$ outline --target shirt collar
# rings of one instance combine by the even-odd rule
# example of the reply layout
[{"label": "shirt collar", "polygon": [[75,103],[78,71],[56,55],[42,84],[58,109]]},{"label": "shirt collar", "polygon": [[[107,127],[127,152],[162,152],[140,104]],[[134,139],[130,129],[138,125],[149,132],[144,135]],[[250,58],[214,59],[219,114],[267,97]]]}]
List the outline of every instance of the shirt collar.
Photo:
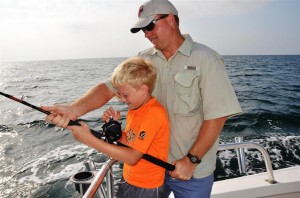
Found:
[{"label": "shirt collar", "polygon": [[129,111],[134,114],[138,114],[142,113],[150,107],[148,106],[152,106],[156,101],[155,97],[152,97],[147,103],[143,105],[139,108],[134,110],[129,110],[128,113]]},{"label": "shirt collar", "polygon": [[188,34],[186,34],[182,35],[184,36],[185,40],[181,46],[179,47],[178,52],[179,52],[186,56],[190,56],[191,54],[193,43],[193,41],[190,35]]},{"label": "shirt collar", "polygon": [[[182,36],[186,39],[185,40],[182,44],[177,51],[178,52],[179,52],[186,56],[190,56],[192,49],[193,41],[190,35],[189,34],[185,34]],[[149,55],[153,55],[157,53],[158,55],[163,56],[162,52],[160,51],[162,50],[157,49],[153,47],[152,47],[148,52]]]}]

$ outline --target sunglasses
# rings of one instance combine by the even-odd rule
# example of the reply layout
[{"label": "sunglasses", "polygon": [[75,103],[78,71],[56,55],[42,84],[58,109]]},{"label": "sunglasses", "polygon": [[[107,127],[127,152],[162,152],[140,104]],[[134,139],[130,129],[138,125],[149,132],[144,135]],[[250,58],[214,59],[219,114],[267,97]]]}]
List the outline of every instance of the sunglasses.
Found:
[{"label": "sunglasses", "polygon": [[161,19],[165,18],[169,15],[164,15],[160,17],[151,21],[146,27],[142,28],[141,28],[143,32],[148,31],[152,31],[154,29],[155,25],[155,23]]}]

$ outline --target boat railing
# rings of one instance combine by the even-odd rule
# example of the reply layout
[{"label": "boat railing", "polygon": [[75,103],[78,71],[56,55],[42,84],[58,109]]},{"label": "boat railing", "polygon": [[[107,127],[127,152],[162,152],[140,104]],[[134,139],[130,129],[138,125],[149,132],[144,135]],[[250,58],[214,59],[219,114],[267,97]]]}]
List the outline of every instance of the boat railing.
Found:
[{"label": "boat railing", "polygon": [[245,159],[245,155],[244,150],[245,148],[252,149],[257,149],[262,153],[264,160],[268,176],[268,178],[266,181],[272,184],[276,183],[273,172],[272,164],[268,153],[266,149],[262,146],[257,143],[251,142],[242,142],[242,138],[240,137],[236,137],[235,140],[236,142],[234,143],[220,144],[218,149],[219,151],[226,150],[235,149],[237,153],[239,165],[239,168],[241,173],[245,173],[245,166],[246,168]]},{"label": "boat railing", "polygon": [[[100,169],[96,174],[94,179],[93,181],[84,195],[83,198],[92,198],[96,195],[97,198],[113,198],[115,193],[114,192],[114,183],[113,176],[111,170],[112,170],[112,166],[118,162],[118,160],[115,160],[110,158],[110,159],[105,162]],[[106,183],[106,189],[103,188],[103,185],[100,192],[98,190],[105,179]]]},{"label": "boat railing", "polygon": [[[110,159],[104,163],[99,171],[97,171],[94,178],[89,187],[84,194],[82,198],[94,198],[92,197],[101,198],[111,198],[115,197],[114,185],[114,181],[111,170],[113,165],[119,161],[112,159]],[[241,137],[235,138],[235,143],[220,144],[218,149],[219,151],[235,149],[237,153],[239,165],[239,171],[244,172],[246,166],[245,161],[245,157],[244,148],[253,149],[258,149],[262,154],[264,159],[268,177],[266,181],[272,184],[276,183],[273,172],[271,161],[268,153],[266,149],[262,146],[256,143],[252,142],[243,142]],[[89,161],[87,167],[95,167],[93,162]],[[100,185],[104,182],[102,181],[106,181],[105,189]]]}]

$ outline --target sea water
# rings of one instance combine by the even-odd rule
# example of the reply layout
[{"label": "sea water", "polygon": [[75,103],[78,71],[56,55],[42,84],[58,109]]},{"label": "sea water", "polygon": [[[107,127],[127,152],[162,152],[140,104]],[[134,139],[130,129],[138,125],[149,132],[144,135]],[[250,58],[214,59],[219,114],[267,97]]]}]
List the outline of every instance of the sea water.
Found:
[{"label": "sea water", "polygon": [[[224,56],[227,71],[241,105],[243,112],[227,121],[221,135],[220,144],[233,143],[235,137],[243,137],[244,141],[248,141],[258,143],[268,150],[274,170],[300,164],[300,55],[294,56]],[[21,104],[0,96],[0,197],[51,197],[56,198],[75,197],[79,196],[69,178],[76,173],[85,169],[84,162],[91,159],[99,163],[104,162],[108,157],[86,146],[75,141],[68,130],[62,130],[44,121],[45,115]],[[0,63],[0,91],[22,99],[37,106],[70,102],[80,96],[97,83],[108,79],[114,68],[126,58],[118,58],[87,59],[71,60],[58,60],[27,62]],[[215,181],[239,176],[237,158],[234,150],[218,152],[217,168],[215,172]],[[127,106],[114,99],[103,107],[82,117],[93,130],[100,130],[103,123],[100,118],[103,112],[107,107],[112,106],[121,111],[121,121],[124,126]],[[247,173],[252,174],[266,170],[262,156],[259,151],[252,149],[246,149]]]}]

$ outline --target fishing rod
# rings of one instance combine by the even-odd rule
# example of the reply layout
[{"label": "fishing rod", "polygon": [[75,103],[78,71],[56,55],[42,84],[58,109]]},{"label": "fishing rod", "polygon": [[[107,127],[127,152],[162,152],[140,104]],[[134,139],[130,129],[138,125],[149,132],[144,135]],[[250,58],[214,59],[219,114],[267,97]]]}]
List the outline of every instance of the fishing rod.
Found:
[{"label": "fishing rod", "polygon": [[[0,93],[0,94],[8,98],[18,102],[29,107],[31,107],[31,108],[41,112],[45,114],[50,115],[51,113],[51,112],[43,110],[42,108],[36,106],[25,101],[8,94],[1,92]],[[96,137],[100,139],[102,139],[104,136],[103,131],[102,133],[91,129],[91,133]],[[70,120],[69,124],[67,124],[71,126],[78,125],[76,126],[81,126],[79,122],[77,121]]]},{"label": "fishing rod", "polygon": [[[148,154],[145,154],[141,157],[144,159],[152,163],[162,167],[169,171],[171,171],[175,170],[175,166],[157,158]],[[42,108],[36,106],[25,101],[8,94],[1,92],[0,91],[0,95],[2,95],[10,99],[36,110],[48,115],[52,114],[51,113],[51,112],[43,110]],[[92,134],[99,139],[104,139],[106,138],[111,139],[107,142],[112,143],[113,138],[119,138],[116,140],[120,139],[119,135],[117,135],[114,133],[113,135],[107,134],[103,131],[101,131],[99,132],[92,129],[90,129]],[[78,120],[72,121],[74,120],[70,120],[68,125],[71,126],[78,125],[76,126],[81,126]],[[115,126],[117,121],[111,120],[112,124],[109,126]],[[117,145],[120,146],[129,147],[119,142],[117,142]]]}]

